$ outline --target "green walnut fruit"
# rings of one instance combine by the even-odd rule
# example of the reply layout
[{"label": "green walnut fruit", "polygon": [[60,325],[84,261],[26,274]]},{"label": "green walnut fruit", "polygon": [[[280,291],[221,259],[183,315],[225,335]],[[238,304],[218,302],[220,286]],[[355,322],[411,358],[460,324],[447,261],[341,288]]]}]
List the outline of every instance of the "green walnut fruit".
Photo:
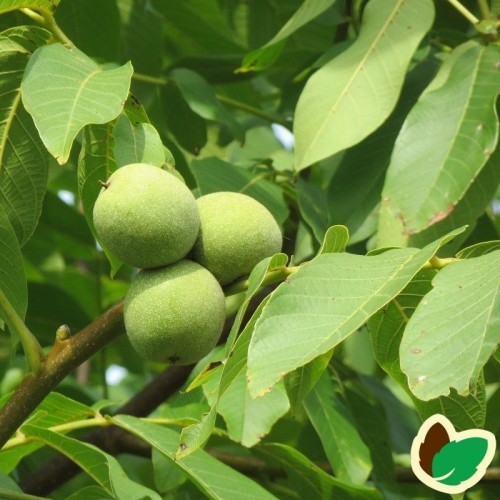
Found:
[{"label": "green walnut fruit", "polygon": [[249,274],[255,265],[263,259],[279,252],[282,246],[282,237],[280,229],[273,216],[261,203],[250,197],[242,194],[230,192],[217,192],[200,197],[197,201],[201,224],[200,231],[192,252],[193,259],[208,269],[219,281],[223,285],[230,283],[239,277]]},{"label": "green walnut fruit", "polygon": [[146,164],[137,163],[125,166],[115,171],[108,180],[101,191],[94,206],[93,217],[95,228],[100,242],[122,261],[137,268],[154,268],[167,265],[182,259],[191,249],[199,231],[199,218],[196,202],[190,190],[175,176],[159,168]]},{"label": "green walnut fruit", "polygon": [[133,280],[125,299],[124,308],[124,317],[126,332],[131,343],[137,352],[149,360],[182,365],[197,362],[214,348],[221,334],[225,319],[225,299],[222,289],[213,275],[200,265],[187,259],[163,268],[143,270]]}]

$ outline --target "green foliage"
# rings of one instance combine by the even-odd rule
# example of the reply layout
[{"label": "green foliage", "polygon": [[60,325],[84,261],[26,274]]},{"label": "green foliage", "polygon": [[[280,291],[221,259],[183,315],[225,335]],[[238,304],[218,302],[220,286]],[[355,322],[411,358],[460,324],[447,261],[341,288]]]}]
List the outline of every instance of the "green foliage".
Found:
[{"label": "green foliage", "polygon": [[[309,499],[444,498],[418,482],[407,484],[411,445],[421,421],[439,412],[460,431],[484,427],[499,438],[500,248],[498,114],[500,86],[499,0],[364,0],[345,2],[334,0],[192,0],[188,2],[117,0],[0,0],[0,487],[0,498],[21,498],[25,493],[54,499],[259,498]],[[242,194],[266,214],[264,220],[253,210],[238,210],[231,198],[209,216],[220,225],[215,238],[216,268],[192,245],[210,237],[207,226],[200,232],[182,215],[167,216],[178,190],[203,202],[221,191]],[[466,441],[448,443],[435,457],[435,478],[456,485],[481,462],[481,447]],[[150,265],[126,258],[129,253],[150,255],[153,268],[167,263],[160,256],[169,245],[182,246],[179,230],[193,233],[177,258],[197,259],[221,279],[224,297],[213,275],[177,272],[199,264],[183,263],[139,273],[131,265]],[[177,179],[174,190],[146,199],[125,166],[138,163]],[[103,181],[124,177],[119,200],[97,218]],[[495,498],[496,483],[473,486],[469,498]],[[70,480],[69,466],[53,460],[59,452],[83,471]],[[160,244],[146,239],[153,225],[163,227]],[[119,368],[125,372],[121,382],[111,380]],[[273,241],[261,255],[259,245]]]}]

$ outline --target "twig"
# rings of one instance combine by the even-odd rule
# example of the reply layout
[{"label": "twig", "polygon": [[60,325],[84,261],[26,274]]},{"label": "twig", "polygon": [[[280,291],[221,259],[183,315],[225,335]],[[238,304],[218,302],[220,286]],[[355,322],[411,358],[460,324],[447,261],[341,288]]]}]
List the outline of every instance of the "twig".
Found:
[{"label": "twig", "polygon": [[52,34],[54,40],[71,47],[75,47],[73,43],[65,34],[57,24],[55,18],[51,13],[44,9],[40,9],[39,13],[29,8],[22,8],[19,10],[35,21],[49,30]]},{"label": "twig", "polygon": [[448,0],[449,3],[458,11],[468,20],[474,25],[478,24],[480,20],[471,12],[458,0]]},{"label": "twig", "polygon": [[485,20],[487,20],[491,18],[491,14],[489,6],[487,0],[478,0],[478,3],[481,14]]},{"label": "twig", "polygon": [[28,374],[21,384],[15,391],[0,412],[0,448],[4,444],[33,411],[64,377],[114,338],[124,332],[123,315],[123,303],[118,303],[78,333],[64,340],[57,339],[52,350],[46,357],[40,370],[36,373]]},{"label": "twig", "polygon": [[[222,94],[215,94],[215,97],[221,102],[236,109],[243,111],[263,119],[271,123],[277,123],[290,130],[291,130],[291,123],[278,115],[272,114],[243,102],[231,98]],[[169,79],[155,77],[135,72],[133,73],[133,79],[147,83],[163,86],[169,85],[173,81]]]}]

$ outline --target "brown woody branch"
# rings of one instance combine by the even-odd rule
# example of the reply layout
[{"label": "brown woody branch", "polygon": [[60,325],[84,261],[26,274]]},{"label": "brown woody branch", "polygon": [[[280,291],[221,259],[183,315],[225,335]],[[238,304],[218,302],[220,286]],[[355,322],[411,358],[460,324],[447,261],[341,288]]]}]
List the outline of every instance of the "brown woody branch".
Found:
[{"label": "brown woody branch", "polygon": [[55,387],[73,370],[116,337],[124,332],[123,315],[123,305],[121,301],[99,317],[75,335],[66,339],[57,339],[53,348],[44,360],[41,370],[35,374],[28,374],[12,395],[0,412],[0,449],[50,392]]}]

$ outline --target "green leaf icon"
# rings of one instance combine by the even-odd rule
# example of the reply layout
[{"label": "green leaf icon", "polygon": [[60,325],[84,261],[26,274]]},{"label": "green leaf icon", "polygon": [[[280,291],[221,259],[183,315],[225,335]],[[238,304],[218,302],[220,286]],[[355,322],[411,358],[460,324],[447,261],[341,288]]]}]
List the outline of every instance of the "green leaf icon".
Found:
[{"label": "green leaf icon", "polygon": [[443,484],[450,485],[459,485],[470,478],[477,472],[477,468],[484,458],[488,450],[488,441],[480,437],[470,437],[457,441],[452,441],[445,445],[434,457],[432,461],[432,474],[435,480]]}]

